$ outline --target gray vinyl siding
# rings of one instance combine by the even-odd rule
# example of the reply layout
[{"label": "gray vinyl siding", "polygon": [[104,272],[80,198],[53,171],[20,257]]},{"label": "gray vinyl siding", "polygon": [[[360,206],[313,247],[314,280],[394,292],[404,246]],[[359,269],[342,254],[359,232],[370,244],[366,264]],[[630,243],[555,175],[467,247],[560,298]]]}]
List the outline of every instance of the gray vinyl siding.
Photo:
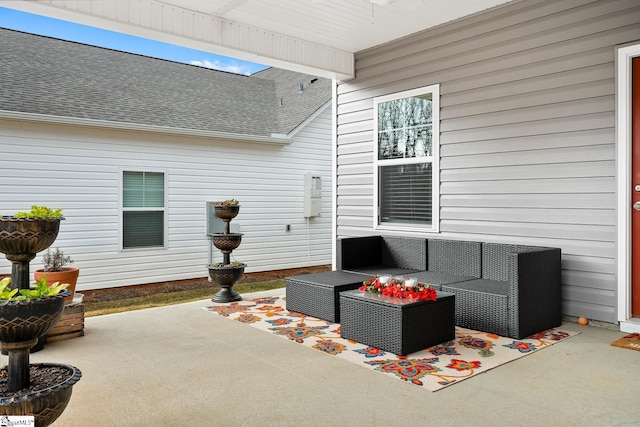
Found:
[{"label": "gray vinyl siding", "polygon": [[518,243],[560,247],[563,252],[563,314],[615,322],[616,215],[615,122],[615,46],[640,39],[640,3],[636,0],[523,0],[441,26],[356,55],[356,79],[339,84],[337,91],[337,237],[373,234],[373,97],[433,84],[440,84],[441,100],[440,171],[440,234],[424,234],[429,237]]},{"label": "gray vinyl siding", "polygon": [[[331,204],[332,174],[331,133],[332,125],[331,108],[325,108],[294,135],[289,145],[249,143],[187,136],[167,135],[0,119],[0,145],[2,152],[0,175],[0,214],[9,215],[38,203],[63,209],[65,217],[55,247],[59,247],[74,258],[74,265],[81,269],[77,290],[104,288],[206,277],[210,243],[206,235],[205,202],[235,198],[241,202],[240,215],[231,223],[244,233],[242,244],[232,253],[232,258],[247,263],[246,273],[331,264]],[[138,171],[160,171],[165,173],[166,189],[167,231],[166,248],[120,250],[120,175],[124,169]],[[323,187],[321,216],[306,220],[303,215],[304,172],[313,172],[321,175]],[[0,260],[0,273],[11,273],[10,264],[3,256]],[[213,247],[213,262],[222,262],[222,254]],[[31,264],[31,271],[41,267],[41,254]]]}]

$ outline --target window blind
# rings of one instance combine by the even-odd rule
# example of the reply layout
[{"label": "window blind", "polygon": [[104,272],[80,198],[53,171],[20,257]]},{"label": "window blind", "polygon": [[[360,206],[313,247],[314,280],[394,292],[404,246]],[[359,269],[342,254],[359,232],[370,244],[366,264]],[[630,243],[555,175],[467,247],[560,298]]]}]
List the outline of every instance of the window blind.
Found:
[{"label": "window blind", "polygon": [[433,194],[432,177],[432,163],[420,163],[418,164],[410,164],[390,166],[383,166],[379,167],[380,191],[380,223],[409,223],[429,225],[432,223],[432,198]]}]

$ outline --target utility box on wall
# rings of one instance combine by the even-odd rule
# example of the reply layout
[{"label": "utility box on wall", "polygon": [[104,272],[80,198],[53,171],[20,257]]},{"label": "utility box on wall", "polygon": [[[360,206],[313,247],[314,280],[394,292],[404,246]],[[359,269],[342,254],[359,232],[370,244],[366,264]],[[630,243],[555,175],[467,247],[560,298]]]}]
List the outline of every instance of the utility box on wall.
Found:
[{"label": "utility box on wall", "polygon": [[321,185],[321,177],[310,172],[305,174],[304,191],[304,217],[308,218],[309,217],[319,216],[321,211],[321,194],[322,190]]}]

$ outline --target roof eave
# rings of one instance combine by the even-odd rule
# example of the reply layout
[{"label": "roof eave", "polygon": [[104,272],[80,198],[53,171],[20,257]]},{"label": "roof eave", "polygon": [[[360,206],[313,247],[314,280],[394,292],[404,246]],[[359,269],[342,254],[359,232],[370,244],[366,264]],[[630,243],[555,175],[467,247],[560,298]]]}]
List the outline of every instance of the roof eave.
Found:
[{"label": "roof eave", "polygon": [[272,137],[283,137],[291,139],[302,129],[304,128],[327,108],[331,106],[331,99],[321,106],[314,112],[302,122],[292,129],[286,134],[272,134]]},{"label": "roof eave", "polygon": [[6,119],[69,125],[111,129],[164,134],[190,136],[226,140],[235,140],[244,142],[270,144],[271,145],[287,145],[292,142],[290,135],[274,134],[267,136],[241,134],[206,130],[181,128],[134,123],[81,118],[12,111],[6,110],[0,110],[0,119]]}]

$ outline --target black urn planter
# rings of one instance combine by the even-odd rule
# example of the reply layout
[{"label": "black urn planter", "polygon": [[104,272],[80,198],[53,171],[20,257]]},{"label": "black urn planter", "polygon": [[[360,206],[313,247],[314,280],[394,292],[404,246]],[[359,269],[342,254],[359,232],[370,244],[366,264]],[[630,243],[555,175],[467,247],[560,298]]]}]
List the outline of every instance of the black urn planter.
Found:
[{"label": "black urn planter", "polygon": [[45,334],[54,326],[61,316],[65,303],[65,298],[70,295],[70,291],[64,290],[57,295],[44,298],[15,301],[0,301],[0,342],[4,343],[11,342],[10,343],[33,340]]},{"label": "black urn planter", "polygon": [[227,303],[242,300],[242,297],[237,292],[232,289],[233,285],[243,277],[246,264],[232,265],[215,264],[208,267],[212,283],[221,287],[222,289],[212,297],[212,301]]},{"label": "black urn planter", "polygon": [[[12,301],[3,301],[0,306],[0,348],[9,354],[9,364],[3,368],[6,380],[0,390],[5,397],[0,397],[0,415],[33,415],[37,426],[47,426],[55,421],[64,410],[71,396],[73,386],[81,377],[81,370],[69,365],[45,364],[29,365],[29,355],[31,347],[57,323],[63,311],[66,297],[70,295],[70,291],[65,290],[54,296],[30,300]],[[38,369],[45,369],[45,374],[54,369],[57,380],[47,387],[31,391],[28,387],[33,386],[30,373],[33,368]],[[62,376],[61,371],[67,373]]]},{"label": "black urn planter", "polygon": [[60,221],[64,218],[16,218],[8,216],[3,216],[0,220],[0,252],[10,255],[17,255],[32,256],[32,260],[37,253],[47,249],[56,239],[59,231]]},{"label": "black urn planter", "polygon": [[29,270],[29,262],[35,258],[36,254],[48,248],[56,239],[59,231],[60,221],[65,218],[18,218],[3,216],[0,220],[0,252],[5,254],[7,259],[12,262],[12,286],[21,289],[28,289],[30,277]]},{"label": "black urn planter", "polygon": [[54,422],[62,413],[65,409],[71,397],[73,385],[78,382],[81,377],[81,371],[74,366],[63,364],[40,363],[29,365],[35,369],[39,369],[46,373],[62,378],[56,384],[29,392],[21,393],[5,397],[0,397],[0,415],[34,416],[36,427],[43,427],[48,426]]},{"label": "black urn planter", "polygon": [[242,239],[243,233],[217,233],[211,235],[212,241],[215,247],[223,252],[230,252],[237,248],[240,244]]},{"label": "black urn planter", "polygon": [[234,218],[238,215],[240,206],[238,205],[214,205],[214,212],[217,217],[226,220],[230,220]]},{"label": "black urn planter", "polygon": [[[71,294],[69,290],[64,290],[57,295],[34,299],[0,301],[0,349],[9,355],[8,365],[2,369],[0,376],[0,415],[33,415],[38,427],[47,426],[55,421],[66,407],[71,395],[72,386],[81,378],[81,371],[70,365],[42,364],[29,365],[30,350],[59,320],[65,305],[65,298]],[[12,264],[12,288],[29,289],[29,262],[41,251],[49,247],[57,237],[61,218],[25,218],[4,217],[0,218],[0,250]],[[38,373],[38,378],[32,382],[31,370]]]}]

